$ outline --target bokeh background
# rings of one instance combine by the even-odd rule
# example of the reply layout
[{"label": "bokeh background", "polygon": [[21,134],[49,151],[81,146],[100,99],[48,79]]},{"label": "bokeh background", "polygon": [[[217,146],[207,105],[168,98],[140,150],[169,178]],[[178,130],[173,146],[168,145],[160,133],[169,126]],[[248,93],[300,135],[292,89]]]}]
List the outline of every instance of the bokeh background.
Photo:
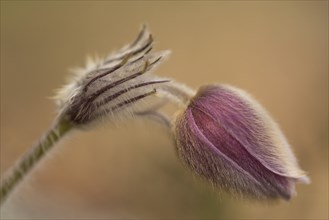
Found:
[{"label": "bokeh background", "polygon": [[37,139],[51,123],[56,113],[56,107],[50,98],[56,89],[62,85],[69,74],[69,67],[84,66],[87,54],[104,56],[134,39],[143,23],[148,24],[156,40],[156,49],[171,49],[173,53],[169,61],[158,69],[157,74],[174,78],[194,88],[207,83],[227,83],[245,89],[260,101],[278,122],[289,140],[302,168],[308,172],[312,181],[311,185],[297,185],[298,196],[287,202],[282,201],[273,204],[235,200],[195,177],[178,160],[169,133],[161,126],[153,122],[135,120],[128,124],[116,127],[105,125],[90,131],[79,131],[60,144],[19,188],[1,209],[1,218],[93,218],[192,218],[327,219],[328,215],[328,1],[279,1],[159,2],[63,1],[1,1],[1,174],[11,166]]}]

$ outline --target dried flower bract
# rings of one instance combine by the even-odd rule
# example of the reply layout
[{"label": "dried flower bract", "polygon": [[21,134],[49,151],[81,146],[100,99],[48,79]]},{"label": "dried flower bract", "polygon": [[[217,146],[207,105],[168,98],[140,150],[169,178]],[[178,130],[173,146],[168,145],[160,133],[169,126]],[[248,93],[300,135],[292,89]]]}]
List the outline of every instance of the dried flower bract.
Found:
[{"label": "dried flower bract", "polygon": [[76,125],[87,124],[105,116],[116,117],[131,115],[136,107],[136,103],[140,103],[141,100],[157,92],[157,85],[170,81],[156,76],[150,73],[158,65],[169,55],[169,51],[157,52],[152,53],[153,41],[152,36],[145,26],[144,26],[137,38],[134,42],[120,50],[120,52],[110,55],[107,59],[90,62],[86,69],[78,70],[76,76],[71,82],[58,92],[57,100],[60,110],[60,114]]}]

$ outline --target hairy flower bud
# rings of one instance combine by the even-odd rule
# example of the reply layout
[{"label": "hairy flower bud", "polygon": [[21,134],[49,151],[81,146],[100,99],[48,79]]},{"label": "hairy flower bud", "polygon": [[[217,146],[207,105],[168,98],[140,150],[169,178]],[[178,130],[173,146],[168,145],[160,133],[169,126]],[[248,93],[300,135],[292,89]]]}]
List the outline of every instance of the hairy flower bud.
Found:
[{"label": "hairy flower bud", "polygon": [[237,195],[261,199],[283,198],[287,200],[293,195],[295,182],[309,183],[308,177],[300,169],[287,141],[277,125],[260,105],[244,92],[236,88],[225,85],[203,86],[192,99],[185,110],[177,118],[174,129],[178,153],[179,157],[194,171],[220,188]]},{"label": "hairy flower bud", "polygon": [[168,56],[169,52],[167,51],[151,53],[153,43],[153,39],[150,33],[144,25],[142,30],[135,41],[107,58],[103,60],[89,62],[86,68],[78,70],[76,76],[71,82],[58,92],[56,99],[60,109],[60,115],[66,118],[75,125],[83,125],[105,116],[116,118],[131,115],[136,109],[136,103],[149,96],[156,93],[157,85],[170,81],[151,74],[151,71]]}]

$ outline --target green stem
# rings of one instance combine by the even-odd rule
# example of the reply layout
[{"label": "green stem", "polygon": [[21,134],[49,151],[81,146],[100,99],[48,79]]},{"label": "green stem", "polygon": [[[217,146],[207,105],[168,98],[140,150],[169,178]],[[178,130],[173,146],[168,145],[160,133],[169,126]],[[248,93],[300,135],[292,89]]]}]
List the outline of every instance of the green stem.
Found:
[{"label": "green stem", "polygon": [[70,122],[64,119],[60,118],[54,123],[52,128],[48,130],[44,136],[34,145],[32,147],[29,151],[25,153],[22,157],[17,163],[8,173],[1,181],[0,201],[0,205],[3,204],[6,199],[9,195],[15,188],[18,184],[32,169],[49,151],[73,126]]}]

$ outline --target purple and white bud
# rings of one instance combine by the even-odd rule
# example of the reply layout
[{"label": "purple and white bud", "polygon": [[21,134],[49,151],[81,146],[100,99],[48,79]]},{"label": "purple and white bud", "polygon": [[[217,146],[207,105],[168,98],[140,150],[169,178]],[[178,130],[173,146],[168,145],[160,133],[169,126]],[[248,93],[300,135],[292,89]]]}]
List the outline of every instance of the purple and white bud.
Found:
[{"label": "purple and white bud", "polygon": [[252,98],[242,90],[226,85],[211,85],[202,87],[192,99],[185,110],[177,117],[174,130],[178,155],[191,169],[220,188],[233,194],[251,198],[264,199],[282,198],[288,201],[295,192],[295,182],[309,183],[309,179],[299,167],[295,157],[286,139],[278,126],[260,105]]}]

